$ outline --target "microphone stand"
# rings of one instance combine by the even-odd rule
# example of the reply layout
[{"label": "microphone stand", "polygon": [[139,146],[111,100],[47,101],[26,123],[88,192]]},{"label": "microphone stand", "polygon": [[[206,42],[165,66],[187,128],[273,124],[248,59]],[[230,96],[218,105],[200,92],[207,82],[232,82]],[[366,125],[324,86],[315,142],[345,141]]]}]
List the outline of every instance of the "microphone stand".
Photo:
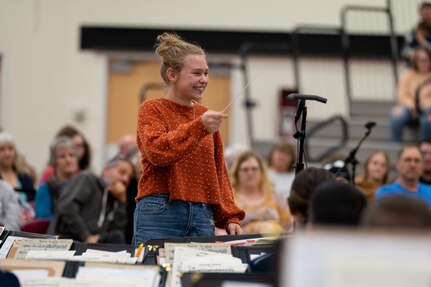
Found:
[{"label": "microphone stand", "polygon": [[356,157],[356,154],[364,140],[370,135],[372,127],[367,127],[367,131],[361,139],[357,145],[353,150],[351,150],[349,154],[344,161],[344,165],[347,169],[347,165],[350,164],[352,172],[351,181],[352,184],[355,185],[355,179],[356,167],[359,162]]},{"label": "microphone stand", "polygon": [[[302,109],[302,113],[300,114],[301,118],[301,130],[296,132],[293,136],[293,137],[299,141],[298,161],[295,164],[295,174],[297,174],[304,169],[304,146],[306,134],[306,123],[307,111],[307,107],[304,101],[304,105]],[[295,127],[297,123],[298,122],[295,122]]]},{"label": "microphone stand", "polygon": [[295,122],[294,120],[295,128],[297,129],[297,123],[302,116],[301,130],[297,130],[298,131],[292,136],[299,141],[298,161],[295,165],[295,174],[297,174],[304,169],[304,146],[306,134],[306,126],[307,108],[305,104],[305,100],[311,100],[320,102],[325,104],[327,101],[327,99],[319,96],[314,95],[296,94],[291,94],[287,96],[288,100],[295,100],[293,99],[299,100],[297,111],[295,117]]}]

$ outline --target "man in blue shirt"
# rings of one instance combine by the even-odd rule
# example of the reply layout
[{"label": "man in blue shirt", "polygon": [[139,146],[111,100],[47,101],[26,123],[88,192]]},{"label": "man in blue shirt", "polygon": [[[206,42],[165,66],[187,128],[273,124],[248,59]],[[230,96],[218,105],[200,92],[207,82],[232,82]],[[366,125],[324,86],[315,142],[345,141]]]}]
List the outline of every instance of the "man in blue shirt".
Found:
[{"label": "man in blue shirt", "polygon": [[411,146],[404,146],[400,152],[396,163],[396,167],[398,171],[398,178],[396,182],[382,187],[377,191],[375,198],[377,201],[384,196],[397,195],[405,195],[414,197],[425,201],[431,208],[431,185],[423,184],[419,180],[423,170],[423,164],[421,152],[417,146],[409,145]]}]

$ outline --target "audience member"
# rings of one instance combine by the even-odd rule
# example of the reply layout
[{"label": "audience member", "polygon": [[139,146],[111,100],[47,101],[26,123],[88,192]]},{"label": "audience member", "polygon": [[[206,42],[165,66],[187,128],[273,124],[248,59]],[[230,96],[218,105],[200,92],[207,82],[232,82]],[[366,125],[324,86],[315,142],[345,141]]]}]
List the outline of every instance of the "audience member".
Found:
[{"label": "audience member", "polygon": [[18,162],[18,152],[13,138],[9,133],[2,132],[0,135],[0,179],[3,179],[12,186],[14,190],[18,193],[22,202],[29,202],[33,201],[35,196],[35,192],[34,183],[30,176],[25,172],[25,167],[20,165]]},{"label": "audience member", "polygon": [[308,213],[309,203],[315,188],[324,182],[329,181],[335,181],[336,179],[334,175],[330,172],[324,169],[320,168],[310,167],[298,173],[293,181],[290,195],[288,199],[288,203],[291,213],[295,219],[295,227],[303,227],[308,221]]},{"label": "audience member", "polygon": [[[403,129],[405,125],[410,124],[419,123],[420,134],[421,140],[431,136],[431,120],[430,116],[431,108],[431,84],[423,86],[424,82],[431,79],[431,56],[430,52],[423,48],[419,48],[415,51],[412,68],[404,72],[401,76],[398,84],[397,99],[397,105],[392,109],[390,117],[391,136],[393,142],[398,143],[402,142]],[[423,87],[418,91],[419,86]]]},{"label": "audience member", "polygon": [[312,226],[355,226],[359,225],[362,213],[367,204],[364,194],[351,184],[338,182],[325,182],[317,187],[312,195],[309,208],[310,222]]},{"label": "audience member", "polygon": [[281,194],[286,198],[290,195],[291,187],[295,174],[294,170],[295,152],[293,146],[286,141],[282,140],[277,143],[273,145],[270,151],[268,158],[268,163],[269,167],[268,172],[268,176],[275,186],[275,192]]},{"label": "audience member", "polygon": [[420,151],[417,146],[407,145],[402,148],[399,154],[396,166],[398,173],[398,177],[397,181],[393,183],[380,188],[375,195],[376,201],[383,197],[393,195],[405,195],[417,198],[423,200],[431,207],[431,186],[420,182],[419,179],[422,173],[423,167],[422,159]]},{"label": "audience member", "polygon": [[35,204],[36,218],[51,218],[53,214],[57,211],[58,201],[60,195],[62,191],[71,178],[78,172],[78,162],[77,153],[73,142],[68,138],[63,136],[57,138],[50,147],[50,164],[54,169],[54,175],[45,183],[41,184],[36,194]]},{"label": "audience member", "polygon": [[4,226],[8,230],[20,230],[21,220],[20,208],[19,203],[18,195],[4,180],[0,180],[0,226]]},{"label": "audience member", "polygon": [[420,149],[423,161],[423,171],[419,181],[425,184],[431,184],[431,139],[426,139],[421,141],[420,145]]},{"label": "audience member", "polygon": [[118,148],[117,156],[122,156],[127,157],[135,151],[138,152],[138,149],[136,143],[136,136],[130,135],[131,134],[127,134],[123,136],[122,136],[118,142],[117,144]]},{"label": "audience member", "polygon": [[[90,147],[87,141],[82,133],[72,126],[66,125],[58,132],[55,138],[63,137],[67,137],[71,139],[77,152],[79,170],[81,171],[86,170],[90,168],[91,160],[91,152]],[[54,169],[53,166],[49,165],[42,174],[40,181],[41,184],[49,180],[54,173]]]},{"label": "audience member", "polygon": [[125,243],[124,234],[124,229],[127,221],[126,212],[126,201],[127,199],[126,190],[133,172],[133,167],[129,161],[120,158],[116,158],[107,163],[104,169],[101,177],[95,175],[88,171],[82,172],[75,176],[63,191],[59,199],[58,209],[58,213],[54,216],[49,229],[49,233],[54,233],[88,243]]},{"label": "audience member", "polygon": [[431,51],[431,3],[427,2],[422,2],[419,7],[419,22],[413,30],[407,34],[405,38],[404,45],[402,49],[402,55],[409,63],[413,62],[415,48],[423,47]]},{"label": "audience member", "polygon": [[142,174],[142,170],[141,157],[138,147],[131,145],[128,150],[123,154],[118,155],[125,158],[133,164],[134,168],[134,173],[130,180],[130,182],[127,188],[127,224],[125,230],[125,237],[127,243],[131,243],[133,239],[134,212],[136,207],[136,201],[135,199],[137,195],[138,185],[138,180]]},{"label": "audience member", "polygon": [[285,197],[280,194],[276,194],[273,189],[273,186],[268,177],[266,167],[262,159],[255,153],[250,151],[241,154],[235,163],[231,172],[231,181],[234,192],[235,202],[246,214],[242,224],[243,231],[247,234],[264,233],[272,233],[277,234],[291,230],[293,222],[293,218],[289,211]]},{"label": "audience member", "polygon": [[382,198],[375,204],[368,207],[364,213],[363,219],[363,223],[367,228],[411,229],[430,229],[431,225],[431,214],[428,205],[423,201],[409,196],[401,195],[393,195]]},{"label": "audience member", "polygon": [[356,185],[365,195],[369,204],[374,203],[374,196],[378,188],[382,186],[387,183],[389,173],[390,165],[389,157],[385,152],[381,151],[376,151],[371,154],[367,159],[363,165],[363,174],[358,176],[355,180]]}]

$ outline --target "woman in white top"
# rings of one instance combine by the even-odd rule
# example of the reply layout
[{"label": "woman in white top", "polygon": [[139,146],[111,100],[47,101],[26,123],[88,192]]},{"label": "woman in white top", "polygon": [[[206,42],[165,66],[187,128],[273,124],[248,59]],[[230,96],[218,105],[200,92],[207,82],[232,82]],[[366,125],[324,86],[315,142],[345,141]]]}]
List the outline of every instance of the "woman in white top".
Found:
[{"label": "woman in white top", "polygon": [[286,141],[282,140],[273,145],[269,154],[268,161],[269,168],[268,171],[268,175],[270,179],[273,183],[275,187],[275,192],[281,194],[286,198],[289,196],[291,188],[292,183],[295,176],[294,167],[295,152],[293,146]]}]

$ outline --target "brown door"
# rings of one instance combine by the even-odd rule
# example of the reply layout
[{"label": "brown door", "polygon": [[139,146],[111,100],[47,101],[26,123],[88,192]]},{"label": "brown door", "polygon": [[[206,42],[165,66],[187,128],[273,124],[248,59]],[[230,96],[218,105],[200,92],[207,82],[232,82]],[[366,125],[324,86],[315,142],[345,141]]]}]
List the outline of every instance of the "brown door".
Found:
[{"label": "brown door", "polygon": [[[163,83],[160,76],[160,66],[159,62],[152,62],[110,61],[109,68],[108,86],[107,121],[107,143],[112,144],[116,143],[124,134],[136,134],[137,112],[140,101],[140,94],[143,87],[152,87],[153,84],[162,85]],[[210,73],[210,81],[202,100],[202,104],[213,110],[222,110],[228,103],[230,99],[230,77],[228,73]],[[150,99],[164,96],[164,90],[159,88],[149,88],[145,93],[145,98]],[[228,143],[229,137],[229,119],[222,124],[221,132],[225,143]]]}]

